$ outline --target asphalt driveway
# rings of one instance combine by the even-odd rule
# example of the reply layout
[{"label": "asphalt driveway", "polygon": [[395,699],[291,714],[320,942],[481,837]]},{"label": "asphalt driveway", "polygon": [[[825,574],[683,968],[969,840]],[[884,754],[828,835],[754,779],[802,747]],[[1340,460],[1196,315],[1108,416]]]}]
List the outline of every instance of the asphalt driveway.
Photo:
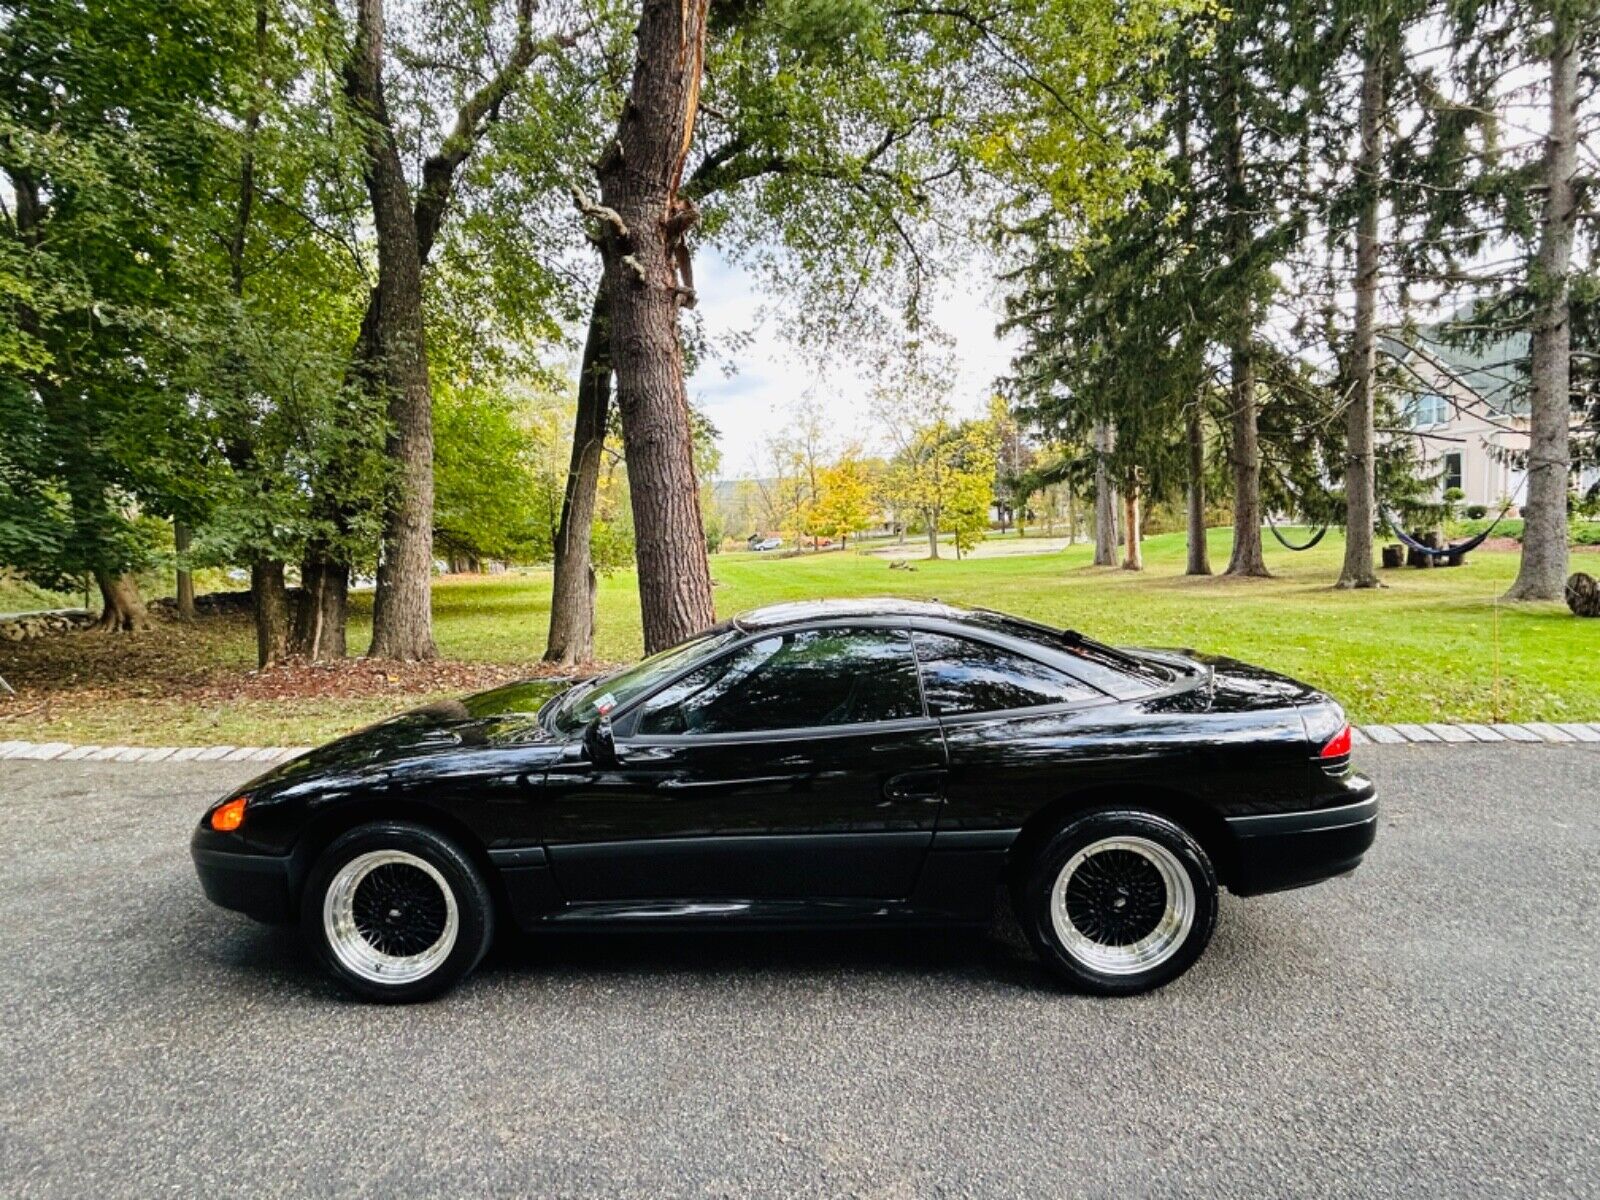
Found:
[{"label": "asphalt driveway", "polygon": [[1600,745],[1374,747],[1357,752],[1386,803],[1377,847],[1356,876],[1297,893],[1224,903],[1216,938],[1197,968],[1161,993],[1127,1001],[1090,1000],[1056,991],[1005,925],[986,935],[681,936],[597,941],[533,939],[500,948],[460,991],[425,1008],[383,1009],[347,1002],[317,975],[293,937],[210,907],[198,894],[185,843],[201,807],[253,768],[0,761],[0,1190],[11,1196],[298,1194],[578,1196],[1429,1196],[1600,1195]]}]

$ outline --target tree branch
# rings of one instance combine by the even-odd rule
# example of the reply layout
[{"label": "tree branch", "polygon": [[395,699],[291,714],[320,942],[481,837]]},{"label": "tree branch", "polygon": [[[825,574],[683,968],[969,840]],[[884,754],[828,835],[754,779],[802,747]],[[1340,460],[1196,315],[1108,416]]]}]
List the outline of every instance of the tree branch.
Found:
[{"label": "tree branch", "polygon": [[456,174],[489,125],[498,118],[500,105],[536,59],[573,44],[576,36],[563,33],[535,41],[532,30],[533,0],[518,0],[518,32],[515,46],[506,64],[484,85],[467,98],[459,110],[453,126],[437,151],[423,163],[421,183],[413,210],[420,258],[426,264],[453,191]]}]

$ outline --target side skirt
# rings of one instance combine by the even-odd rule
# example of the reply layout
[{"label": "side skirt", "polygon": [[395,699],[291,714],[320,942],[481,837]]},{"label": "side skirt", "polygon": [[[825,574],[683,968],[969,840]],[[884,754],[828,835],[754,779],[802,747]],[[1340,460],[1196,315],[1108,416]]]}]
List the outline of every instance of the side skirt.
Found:
[{"label": "side skirt", "polygon": [[939,836],[925,859],[912,895],[903,900],[839,897],[812,899],[778,898],[658,898],[646,900],[566,902],[556,886],[542,850],[490,851],[511,917],[521,929],[632,930],[678,926],[705,929],[766,927],[809,929],[861,926],[911,926],[986,925],[993,917],[994,889],[1003,877],[1007,850],[1015,830],[1000,834]]}]

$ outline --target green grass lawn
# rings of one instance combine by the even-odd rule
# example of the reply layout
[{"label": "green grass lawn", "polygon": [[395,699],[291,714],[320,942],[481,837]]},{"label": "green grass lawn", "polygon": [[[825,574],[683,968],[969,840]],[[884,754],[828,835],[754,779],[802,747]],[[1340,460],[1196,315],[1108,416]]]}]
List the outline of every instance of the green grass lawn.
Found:
[{"label": "green grass lawn", "polygon": [[[906,545],[915,572],[889,570],[887,560],[843,551],[789,558],[741,553],[712,558],[719,616],[779,600],[893,594],[999,608],[1124,644],[1195,647],[1262,663],[1329,689],[1361,721],[1600,719],[1600,622],[1575,619],[1560,604],[1503,606],[1496,602],[1516,573],[1516,554],[1479,552],[1461,569],[1384,571],[1387,589],[1353,593],[1332,591],[1344,547],[1335,530],[1314,551],[1292,555],[1268,541],[1272,580],[1185,578],[1182,534],[1148,538],[1144,573],[1092,567],[1090,546],[1035,556],[925,561],[925,542]],[[390,691],[355,697],[193,699],[174,684],[190,661],[195,675],[248,671],[253,648],[248,622],[236,620],[188,636],[193,648],[168,654],[158,687],[140,683],[140,667],[103,666],[100,678],[52,690],[44,704],[25,695],[0,704],[0,737],[158,744],[191,742],[294,743],[319,740],[440,693],[397,676]],[[550,599],[547,572],[440,583],[434,591],[436,637],[443,656],[465,662],[531,669],[543,651]],[[629,660],[641,651],[636,580],[621,572],[600,583],[597,652],[607,661]],[[349,644],[364,648],[369,632],[370,596],[355,597]],[[1218,570],[1226,563],[1230,533],[1215,529],[1210,546]],[[170,625],[148,637],[173,638]],[[6,649],[0,649],[0,675],[7,672]]]}]

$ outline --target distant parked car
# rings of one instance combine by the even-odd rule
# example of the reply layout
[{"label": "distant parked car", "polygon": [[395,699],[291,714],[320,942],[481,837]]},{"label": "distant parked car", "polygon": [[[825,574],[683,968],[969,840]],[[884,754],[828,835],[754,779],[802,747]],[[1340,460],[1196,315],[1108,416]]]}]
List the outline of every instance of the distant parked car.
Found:
[{"label": "distant parked car", "polygon": [[758,552],[764,552],[779,549],[783,544],[781,538],[770,537],[753,542],[752,549]]},{"label": "distant parked car", "polygon": [[1045,966],[1079,990],[1114,996],[1146,991],[1181,975],[1202,953],[1217,917],[1220,886],[1244,896],[1299,886],[1354,870],[1373,840],[1378,818],[1373,784],[1350,768],[1351,729],[1340,706],[1324,693],[1268,670],[1191,651],[1126,650],[999,613],[900,600],[789,603],[747,613],[623,670],[567,686],[532,680],[395,717],[282,765],[216,802],[203,816],[191,843],[202,886],[213,901],[266,920],[297,921],[332,976],[363,998],[397,1002],[434,996],[468,973],[487,950],[496,925],[598,932],[696,927],[986,924],[1001,885]]}]

